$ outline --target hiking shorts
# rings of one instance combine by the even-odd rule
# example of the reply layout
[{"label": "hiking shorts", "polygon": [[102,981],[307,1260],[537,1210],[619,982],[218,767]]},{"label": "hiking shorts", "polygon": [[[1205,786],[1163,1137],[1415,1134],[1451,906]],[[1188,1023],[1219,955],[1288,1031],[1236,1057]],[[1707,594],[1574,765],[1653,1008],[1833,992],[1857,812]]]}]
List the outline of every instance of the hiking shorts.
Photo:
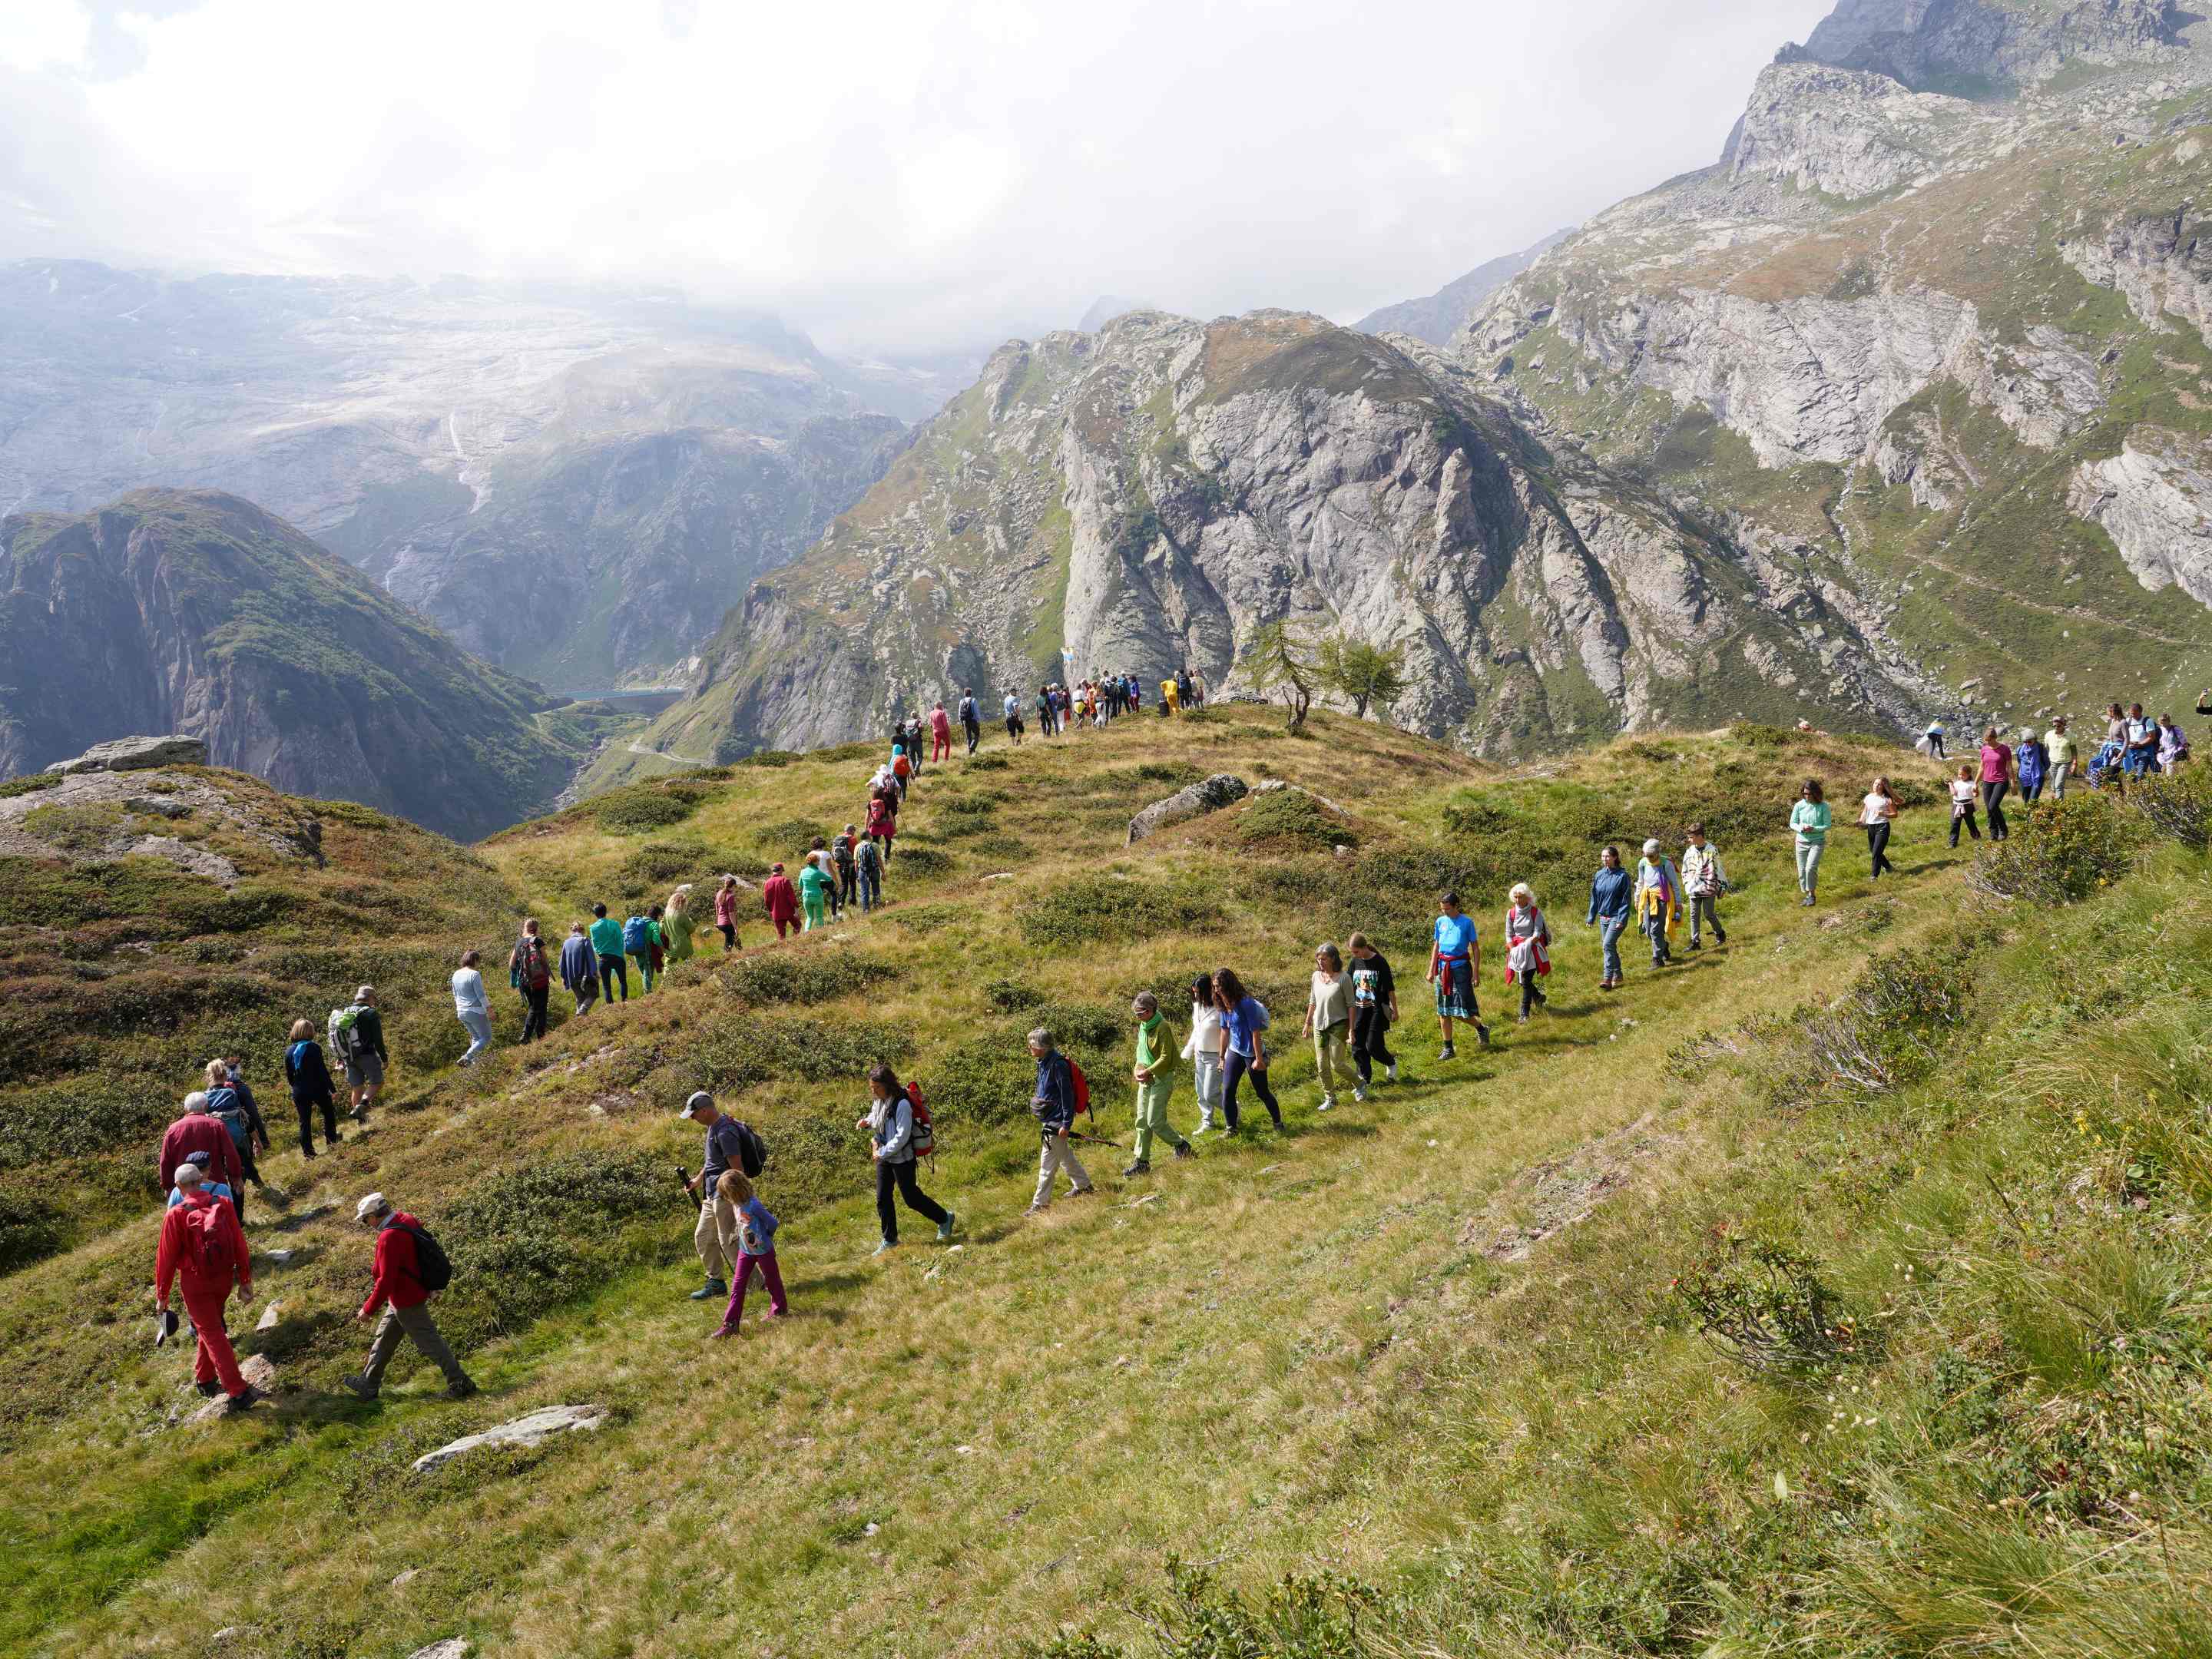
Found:
[{"label": "hiking shorts", "polygon": [[344,1062],[344,1069],[349,1087],[381,1086],[385,1081],[383,1060],[374,1053],[365,1053],[356,1058],[347,1058]]}]

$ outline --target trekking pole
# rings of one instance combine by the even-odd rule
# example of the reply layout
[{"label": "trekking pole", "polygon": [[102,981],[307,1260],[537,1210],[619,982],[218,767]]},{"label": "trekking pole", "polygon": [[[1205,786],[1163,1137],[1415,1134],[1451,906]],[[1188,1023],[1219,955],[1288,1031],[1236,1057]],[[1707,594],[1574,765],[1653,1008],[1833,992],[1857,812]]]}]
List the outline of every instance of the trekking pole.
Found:
[{"label": "trekking pole", "polygon": [[1072,1141],[1106,1146],[1118,1150],[1121,1149],[1121,1143],[1093,1135],[1080,1133],[1069,1129],[1066,1133],[1066,1138]]}]

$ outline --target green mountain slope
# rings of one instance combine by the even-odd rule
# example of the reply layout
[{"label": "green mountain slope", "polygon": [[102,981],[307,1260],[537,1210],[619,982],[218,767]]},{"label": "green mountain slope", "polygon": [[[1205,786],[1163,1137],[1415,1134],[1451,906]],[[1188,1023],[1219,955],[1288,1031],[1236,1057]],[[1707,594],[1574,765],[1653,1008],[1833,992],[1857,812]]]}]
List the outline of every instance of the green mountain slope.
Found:
[{"label": "green mountain slope", "polygon": [[[23,1541],[0,1563],[0,1648],[97,1655],[132,1651],[172,1628],[178,1595],[249,1551],[260,1570],[225,1587],[237,1652],[392,1654],[459,1634],[485,1654],[1021,1650],[1066,1626],[1060,1655],[1152,1654],[1148,1626],[1200,1652],[1567,1654],[1820,1652],[2183,1653],[2203,1620],[2202,1245],[2205,861],[2101,799],[2051,815],[2010,844],[2094,896],[1981,908],[1942,842],[1934,770],[1879,742],[1759,729],[1644,738],[1506,774],[1407,735],[1323,715],[1302,741],[1261,709],[1223,708],[931,769],[913,796],[884,911],[796,941],[702,955],[652,997],[560,1023],[546,1045],[514,1049],[514,1003],[496,994],[502,1047],[459,1074],[459,1030],[432,985],[404,997],[391,1109],[315,1164],[278,1152],[252,1230],[273,1325],[246,1340],[276,1361],[282,1396],[246,1421],[169,1427],[182,1373],[143,1337],[150,1210],[7,1281],[0,1449]],[[748,875],[848,817],[872,748],[709,770],[592,799],[441,866],[368,829],[426,943],[502,948],[521,909],[562,927],[594,896],[619,910],[729,867]],[[1127,1141],[1126,1004],[1227,961],[1270,1003],[1289,1130],[1123,1180],[1112,1151],[1083,1147],[1104,1195],[1018,1224],[1035,1165],[1021,1032],[1051,1024],[1091,1072],[1104,1136]],[[669,1164],[696,1152],[673,1107],[703,1084],[763,1130],[794,1318],[710,1347]],[[461,1267],[439,1311],[487,1392],[442,1403],[409,1354],[380,1407],[337,1395],[368,1255],[347,1206],[372,1184],[425,1214]],[[1729,855],[1729,941],[1601,996],[1581,893],[1597,844],[1679,832],[1701,817]],[[1417,975],[1433,889],[1456,884],[1486,929],[1518,878],[1538,883],[1559,939],[1550,1009],[1516,1028],[1487,963],[1495,1048],[1440,1063]],[[1366,928],[1400,969],[1405,1080],[1322,1116],[1295,1021],[1313,945]],[[925,1182],[963,1213],[957,1252],[917,1234],[876,1261],[855,1079],[878,1056],[928,1085],[945,1149]],[[1820,910],[1796,908],[1781,815],[1805,774],[1846,801],[1877,769],[1904,787],[1897,886],[1873,890],[1839,830]],[[606,1404],[598,1435],[416,1476],[420,1452],[541,1404]],[[1125,848],[1131,810],[1216,770],[1317,791],[1267,796]],[[1778,1364],[1730,1359],[1729,1340],[1811,1313]],[[1168,1558],[1205,1563],[1212,1582],[1170,1586]],[[2139,960],[2106,942],[2156,931],[2162,948]],[[113,972],[128,940],[81,958]]]},{"label": "green mountain slope", "polygon": [[215,763],[252,772],[290,792],[360,801],[465,837],[480,835],[546,807],[567,783],[593,734],[533,684],[482,665],[302,534],[244,501],[210,492],[149,490],[83,515],[24,514],[0,521],[0,651],[9,665],[0,690],[0,772],[32,772],[110,738],[176,731],[205,738]]}]

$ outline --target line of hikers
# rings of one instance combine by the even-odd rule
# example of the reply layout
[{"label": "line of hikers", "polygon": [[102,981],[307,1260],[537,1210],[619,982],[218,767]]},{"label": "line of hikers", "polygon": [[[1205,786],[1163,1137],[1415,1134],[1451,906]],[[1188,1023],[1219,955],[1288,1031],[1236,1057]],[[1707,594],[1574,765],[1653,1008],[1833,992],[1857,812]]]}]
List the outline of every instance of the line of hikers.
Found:
[{"label": "line of hikers", "polygon": [[[244,1231],[245,1183],[261,1180],[252,1152],[270,1149],[264,1127],[233,1058],[208,1063],[209,1088],[186,1096],[180,1117],[165,1130],[156,1153],[157,1180],[168,1193],[155,1252],[154,1305],[158,1346],[179,1333],[172,1293],[181,1298],[194,1344],[194,1383],[203,1396],[227,1395],[230,1413],[247,1412],[263,1396],[244,1376],[227,1329],[228,1304],[234,1292],[243,1306],[253,1295],[253,1261]],[[380,1193],[371,1193],[356,1204],[356,1220],[376,1233],[368,1295],[355,1316],[358,1322],[378,1320],[363,1370],[343,1382],[358,1399],[374,1400],[403,1335],[445,1374],[448,1398],[463,1399],[477,1391],[435,1326],[426,1304],[451,1280],[450,1262],[416,1216],[394,1209]],[[293,1024],[286,1060],[301,1114],[301,1147],[312,1158],[312,1114],[320,1109],[329,1143],[338,1141],[330,1075],[308,1021]]]}]

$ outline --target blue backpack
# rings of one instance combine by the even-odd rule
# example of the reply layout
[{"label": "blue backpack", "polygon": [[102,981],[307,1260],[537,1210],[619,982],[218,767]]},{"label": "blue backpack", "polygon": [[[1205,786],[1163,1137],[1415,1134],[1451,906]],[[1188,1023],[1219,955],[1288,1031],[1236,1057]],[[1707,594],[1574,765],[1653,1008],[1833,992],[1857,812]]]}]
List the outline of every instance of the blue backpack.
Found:
[{"label": "blue backpack", "polygon": [[623,924],[623,942],[625,953],[635,956],[643,955],[651,948],[647,921],[643,916],[631,915]]}]

